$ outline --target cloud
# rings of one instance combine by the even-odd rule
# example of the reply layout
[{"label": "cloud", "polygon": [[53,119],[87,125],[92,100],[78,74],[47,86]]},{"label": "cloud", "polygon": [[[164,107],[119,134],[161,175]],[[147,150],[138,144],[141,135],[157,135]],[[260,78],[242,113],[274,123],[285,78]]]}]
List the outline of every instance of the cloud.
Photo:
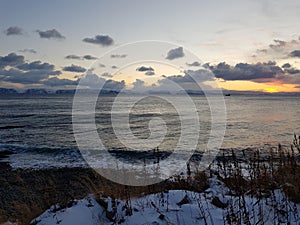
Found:
[{"label": "cloud", "polygon": [[295,40],[295,39],[287,41],[275,39],[272,44],[263,49],[258,49],[256,54],[254,56],[256,60],[261,61],[269,60],[284,59],[291,57],[299,57],[299,52],[297,52],[300,47],[300,38]]},{"label": "cloud", "polygon": [[288,54],[292,57],[300,57],[300,50],[295,50],[289,53],[291,54]]},{"label": "cloud", "polygon": [[61,79],[60,79],[56,77],[54,77],[47,79],[42,82],[44,85],[53,87],[58,86],[74,86],[78,84],[78,80]]},{"label": "cloud", "polygon": [[82,59],[91,60],[95,60],[98,58],[90,55],[86,55],[82,57],[84,58]]},{"label": "cloud", "polygon": [[173,60],[177,58],[185,57],[184,56],[183,48],[181,47],[177,47],[179,48],[171,49],[167,54],[166,59]]},{"label": "cloud", "polygon": [[285,73],[292,74],[300,74],[300,70],[295,68],[289,63],[284,63],[286,64],[282,65],[282,69],[283,68]]},{"label": "cloud", "polygon": [[0,82],[6,82],[11,83],[17,85],[21,84],[24,85],[37,85],[35,84],[54,87],[55,86],[64,86],[77,85],[77,81],[66,79],[59,79],[57,76],[61,74],[61,71],[55,70],[55,66],[51,64],[46,62],[36,61],[31,62],[25,61],[24,56],[15,54],[16,53],[11,53],[6,56],[0,56]]},{"label": "cloud", "polygon": [[24,84],[41,84],[42,80],[48,79],[51,76],[56,76],[62,73],[56,70],[55,69],[54,65],[47,63],[43,63],[40,61],[36,61],[29,63],[25,61],[24,56],[18,55],[14,53],[10,53],[10,54],[6,56],[0,57],[0,81]]},{"label": "cloud", "polygon": [[186,79],[187,78],[192,78],[192,81],[194,82],[201,83],[199,82],[211,81],[215,80],[215,78],[214,74],[210,71],[206,69],[200,69],[196,70],[188,70],[184,71]]},{"label": "cloud", "polygon": [[155,75],[155,72],[153,71],[147,71],[145,74],[145,75],[150,76],[151,76]]},{"label": "cloud", "polygon": [[232,66],[224,62],[214,65],[205,64],[204,66],[212,71],[217,78],[221,78],[225,81],[232,81],[239,80],[250,81],[258,83],[266,83],[289,84],[300,84],[300,70],[293,67],[290,63],[286,63],[280,67],[277,63],[273,61],[267,62],[261,62],[254,64],[243,63],[239,63],[234,66]]},{"label": "cloud", "polygon": [[21,50],[18,51],[24,53],[30,53],[35,54],[38,52],[36,50],[32,49],[26,49],[28,48]]},{"label": "cloud", "polygon": [[143,80],[137,79],[132,83],[133,85],[133,89],[131,89],[135,92],[144,92],[150,88],[151,87],[147,87],[146,88],[145,83]]},{"label": "cloud", "polygon": [[11,26],[13,27],[10,27],[5,30],[5,34],[8,36],[13,35],[22,35],[23,33],[23,29],[19,27],[15,26]]},{"label": "cloud", "polygon": [[290,63],[286,63],[282,65],[282,68],[287,69],[287,68],[291,68],[292,67]]},{"label": "cloud", "polygon": [[139,67],[135,70],[141,72],[153,71],[155,70],[151,67],[150,67],[143,66]]},{"label": "cloud", "polygon": [[280,68],[282,67],[277,66],[275,62],[269,61],[271,62],[263,63],[250,64],[246,63],[239,63],[234,66],[231,66],[223,62],[216,65],[212,66],[208,64],[204,65],[207,67],[212,71],[217,78],[221,78],[225,80],[247,80],[259,82],[260,79],[268,79],[275,78],[277,74],[281,74],[285,72]]},{"label": "cloud", "polygon": [[59,75],[60,73],[60,71],[42,71],[38,70],[24,71],[13,68],[6,70],[0,70],[0,74],[3,76],[0,79],[2,81],[15,83],[28,84],[40,84],[42,80],[49,78],[50,75]]},{"label": "cloud", "polygon": [[114,44],[114,41],[110,36],[106,35],[97,35],[93,38],[84,38],[83,41],[84,42],[88,43],[101,45],[104,46],[110,46]]},{"label": "cloud", "polygon": [[185,64],[191,67],[198,67],[202,65],[198,62],[196,61],[192,63],[187,63]]},{"label": "cloud", "polygon": [[75,55],[71,54],[73,55],[68,55],[64,58],[67,59],[83,60],[82,59],[82,57],[77,55]]},{"label": "cloud", "polygon": [[103,88],[103,90],[121,91],[125,86],[125,82],[123,79],[121,82],[112,80],[107,80],[104,85]]},{"label": "cloud", "polygon": [[42,31],[38,30],[37,31],[40,37],[40,38],[53,39],[65,39],[65,37],[59,32],[55,29],[51,29],[51,30]]},{"label": "cloud", "polygon": [[143,66],[139,67],[135,70],[141,72],[145,72],[145,75],[150,76],[156,75],[155,74],[154,69],[151,67],[150,67]]},{"label": "cloud", "polygon": [[98,88],[102,86],[102,90],[109,91],[118,91],[122,90],[125,86],[125,81],[123,80],[119,82],[119,81],[110,80],[106,80],[105,78],[100,77],[95,74],[87,74],[87,75],[82,78],[81,77],[80,83],[82,86],[86,86],[93,89],[94,88],[98,89]]},{"label": "cloud", "polygon": [[[163,78],[159,80],[158,81],[158,86],[154,87],[157,91],[163,91],[171,93],[178,93],[182,92],[182,90],[198,92],[202,92],[203,91],[201,88],[209,89],[213,89],[205,84],[204,81],[211,80],[213,79],[213,77],[209,71],[203,69],[200,73],[200,71],[189,71],[189,75],[187,72],[183,75],[162,76]],[[180,87],[177,87],[174,83],[178,85]]]},{"label": "cloud", "polygon": [[54,70],[54,65],[52,65],[48,63],[43,63],[40,61],[35,61],[31,63],[25,63],[17,66],[18,69],[25,71],[35,70],[52,71]]},{"label": "cloud", "polygon": [[67,66],[63,68],[63,71],[73,72],[82,73],[86,71],[86,69],[80,66],[79,66],[72,64],[71,66]]},{"label": "cloud", "polygon": [[106,72],[101,75],[101,76],[110,78],[114,77],[109,73]]},{"label": "cloud", "polygon": [[3,68],[7,66],[14,66],[19,65],[24,63],[24,56],[15,54],[16,53],[11,53],[6,56],[0,56],[0,68]]},{"label": "cloud", "polygon": [[270,44],[269,46],[271,49],[278,50],[286,47],[288,43],[286,41],[278,40],[275,39],[274,42],[276,44]]},{"label": "cloud", "polygon": [[83,60],[95,60],[98,58],[91,55],[86,55],[82,56],[82,57],[77,55],[71,54],[72,55],[68,55],[64,58],[68,59]]},{"label": "cloud", "polygon": [[111,58],[125,58],[128,56],[125,54],[113,54],[112,53]]}]

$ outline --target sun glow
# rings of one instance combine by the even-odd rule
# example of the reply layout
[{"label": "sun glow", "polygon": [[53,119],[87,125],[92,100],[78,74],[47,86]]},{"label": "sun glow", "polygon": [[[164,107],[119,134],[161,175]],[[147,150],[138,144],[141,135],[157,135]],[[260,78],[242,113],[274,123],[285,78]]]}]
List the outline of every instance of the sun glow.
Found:
[{"label": "sun glow", "polygon": [[267,87],[269,88],[265,88],[264,91],[270,93],[275,93],[279,91],[275,88]]}]

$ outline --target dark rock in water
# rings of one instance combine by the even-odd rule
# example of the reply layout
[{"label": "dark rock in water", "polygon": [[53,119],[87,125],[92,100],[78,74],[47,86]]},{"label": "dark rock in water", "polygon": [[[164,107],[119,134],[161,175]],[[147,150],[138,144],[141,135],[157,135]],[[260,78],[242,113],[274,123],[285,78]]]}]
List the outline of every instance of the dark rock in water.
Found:
[{"label": "dark rock in water", "polygon": [[12,169],[11,168],[11,167],[9,163],[7,162],[0,162],[0,170],[4,171]]},{"label": "dark rock in water", "polygon": [[224,209],[228,206],[228,203],[223,203],[218,197],[214,197],[212,201],[212,204],[219,208]]},{"label": "dark rock in water", "polygon": [[176,204],[179,206],[181,206],[185,204],[190,204],[191,202],[191,201],[187,195],[185,195],[185,196],[181,201]]},{"label": "dark rock in water", "polygon": [[7,126],[0,127],[0,130],[11,129],[24,128],[27,126],[19,125],[15,125],[17,126],[11,125]]},{"label": "dark rock in water", "polygon": [[2,150],[4,151],[0,151],[0,159],[8,158],[10,156],[8,155],[14,154],[12,151],[8,150]]}]

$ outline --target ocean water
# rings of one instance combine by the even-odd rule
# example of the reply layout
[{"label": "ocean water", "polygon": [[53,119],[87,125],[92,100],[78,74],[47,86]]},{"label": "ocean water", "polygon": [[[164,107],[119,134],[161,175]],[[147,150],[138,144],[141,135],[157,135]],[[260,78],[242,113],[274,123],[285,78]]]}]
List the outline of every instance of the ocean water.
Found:
[{"label": "ocean water", "polygon": [[[73,95],[51,95],[37,96],[31,95],[9,95],[0,97],[0,151],[9,150],[15,153],[3,160],[9,162],[13,167],[36,168],[42,168],[68,166],[85,166],[86,164],[79,151],[73,134],[72,117],[72,111]],[[283,96],[231,96],[225,98],[227,116],[226,123],[226,131],[222,145],[222,149],[235,149],[260,148],[266,145],[276,146],[280,143],[287,146],[291,143],[294,133],[300,135],[300,98]],[[165,136],[159,147],[162,152],[171,152],[176,146],[181,133],[181,124],[180,117],[173,105],[157,97],[152,97],[140,101],[133,107],[129,116],[129,122],[131,131],[134,136],[142,140],[149,137],[150,133],[149,124],[152,118],[159,118],[164,121],[167,128]],[[95,113],[96,126],[100,139],[107,149],[114,152],[128,151],[127,157],[131,157],[130,150],[116,136],[111,123],[111,111],[115,96],[101,96],[98,100]],[[196,106],[199,117],[200,129],[200,136],[199,143],[195,150],[204,151],[210,133],[211,125],[211,116],[209,106],[204,96],[191,96]],[[173,100],[177,102],[184,101],[181,96],[174,96]],[[122,129],[121,124],[116,124],[115,128]],[[152,151],[141,147],[141,151]],[[185,151],[184,147],[180,150]]]}]

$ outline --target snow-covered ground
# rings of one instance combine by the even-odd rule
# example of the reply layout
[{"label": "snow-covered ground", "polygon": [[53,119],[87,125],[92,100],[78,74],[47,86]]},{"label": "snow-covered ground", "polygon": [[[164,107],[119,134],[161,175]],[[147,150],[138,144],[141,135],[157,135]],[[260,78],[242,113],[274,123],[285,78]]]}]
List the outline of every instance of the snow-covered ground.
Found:
[{"label": "snow-covered ground", "polygon": [[88,225],[105,224],[152,225],[160,225],[183,224],[187,225],[198,224],[212,224],[219,225],[227,224],[226,218],[236,219],[237,224],[268,224],[287,224],[288,220],[292,224],[300,224],[300,219],[299,215],[300,209],[300,204],[295,204],[287,200],[283,193],[278,190],[274,191],[274,195],[259,201],[257,198],[248,196],[240,197],[230,195],[230,190],[224,186],[222,182],[216,179],[209,179],[210,187],[202,193],[198,193],[184,190],[174,190],[166,192],[148,195],[142,197],[124,201],[107,197],[89,196],[83,199],[70,202],[66,208],[60,208],[59,205],[53,206],[41,215],[33,220],[30,224],[41,225]]}]

